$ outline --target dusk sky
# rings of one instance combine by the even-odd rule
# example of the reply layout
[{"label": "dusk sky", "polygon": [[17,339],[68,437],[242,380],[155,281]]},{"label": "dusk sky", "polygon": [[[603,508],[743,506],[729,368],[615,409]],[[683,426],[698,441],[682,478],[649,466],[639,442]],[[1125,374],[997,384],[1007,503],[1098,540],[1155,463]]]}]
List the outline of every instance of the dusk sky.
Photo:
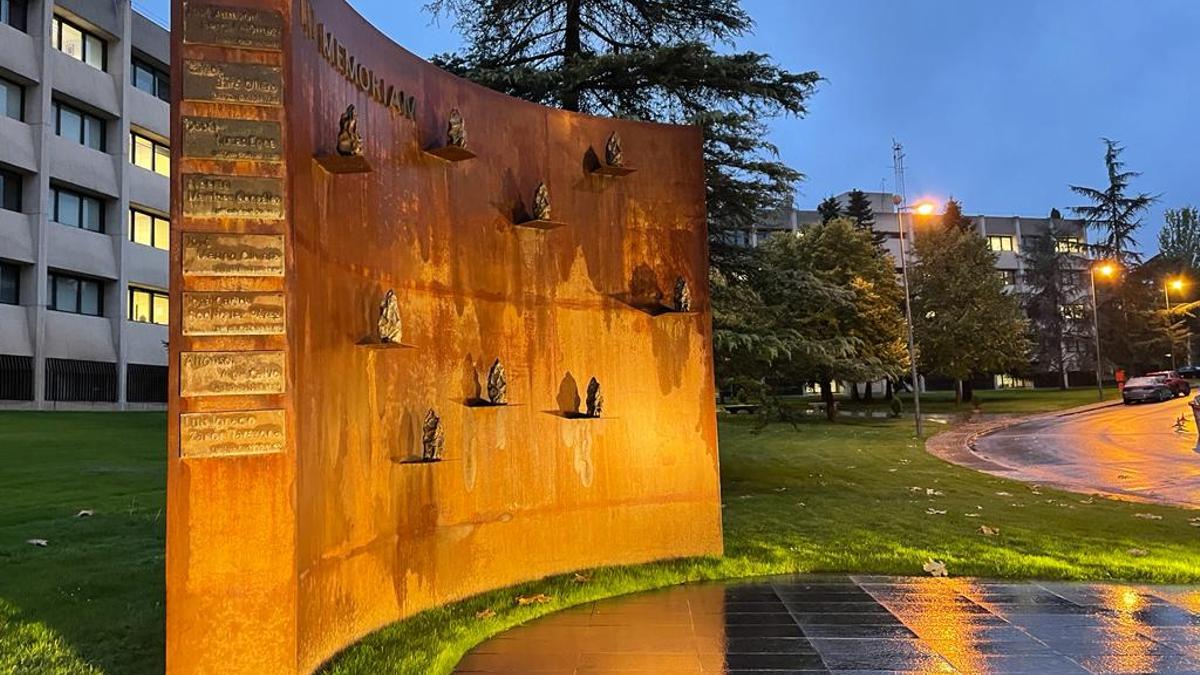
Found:
[{"label": "dusk sky", "polygon": [[[807,174],[798,191],[797,206],[811,209],[823,196],[854,188],[873,190],[892,186],[891,142],[894,137],[906,146],[908,197],[959,198],[968,213],[1043,216],[1053,207],[1065,208],[1079,203],[1067,187],[1070,183],[1104,187],[1101,136],[1122,141],[1128,168],[1143,172],[1133,189],[1162,194],[1138,237],[1144,251],[1156,249],[1163,208],[1200,203],[1200,133],[1198,129],[1200,46],[1193,33],[1200,20],[1200,3],[1195,0],[1010,0],[984,3],[955,0],[743,0],[757,24],[756,33],[739,42],[737,48],[770,53],[784,68],[817,71],[825,78],[806,118],[774,120],[771,134],[785,161]],[[400,44],[423,57],[461,45],[450,19],[435,20],[421,9],[425,0],[353,0],[351,4]],[[161,18],[167,16],[168,0],[136,0],[135,6]]]}]

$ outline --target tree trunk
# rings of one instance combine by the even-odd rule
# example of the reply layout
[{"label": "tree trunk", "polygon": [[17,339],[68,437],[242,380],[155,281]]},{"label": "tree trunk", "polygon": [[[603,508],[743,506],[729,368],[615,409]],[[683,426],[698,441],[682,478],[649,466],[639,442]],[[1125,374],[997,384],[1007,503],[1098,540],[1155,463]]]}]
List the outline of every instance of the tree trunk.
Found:
[{"label": "tree trunk", "polygon": [[873,392],[873,384],[871,381],[867,381],[864,386],[864,400],[871,403],[874,399]]},{"label": "tree trunk", "polygon": [[1065,362],[1060,365],[1061,379],[1060,386],[1060,390],[1066,391],[1065,390],[1069,389],[1069,372],[1067,369]]},{"label": "tree trunk", "polygon": [[859,392],[857,382],[851,382],[850,384],[851,400],[856,402],[860,400]]},{"label": "tree trunk", "polygon": [[825,408],[827,420],[831,422],[836,421],[836,403],[833,392],[831,380],[823,379],[820,383],[821,398],[825,405]]},{"label": "tree trunk", "polygon": [[955,402],[956,406],[960,405],[963,401],[963,380],[959,379],[955,379]]},{"label": "tree trunk", "polygon": [[885,380],[885,391],[884,396],[885,400],[890,402],[895,395],[894,383],[892,379],[890,378]]},{"label": "tree trunk", "polygon": [[962,389],[963,393],[963,402],[970,402],[974,400],[974,388],[970,380],[964,380]]},{"label": "tree trunk", "polygon": [[[581,17],[580,0],[566,0],[566,9],[564,39],[564,64],[568,70],[573,66],[581,52]],[[567,110],[579,112],[581,104],[581,98],[578,90],[573,87],[562,94],[562,107]]]}]

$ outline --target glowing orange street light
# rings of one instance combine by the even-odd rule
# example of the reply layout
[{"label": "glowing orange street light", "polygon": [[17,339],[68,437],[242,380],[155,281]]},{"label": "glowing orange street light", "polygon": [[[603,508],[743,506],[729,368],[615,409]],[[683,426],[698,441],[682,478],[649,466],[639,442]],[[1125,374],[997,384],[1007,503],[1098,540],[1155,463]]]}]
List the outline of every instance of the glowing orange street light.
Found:
[{"label": "glowing orange street light", "polygon": [[1177,278],[1170,281],[1170,287],[1177,291],[1181,290],[1185,286],[1184,282],[1181,278]]},{"label": "glowing orange street light", "polygon": [[924,201],[919,203],[915,206],[914,211],[917,215],[925,216],[932,215],[934,212],[936,207],[932,202]]},{"label": "glowing orange street light", "polygon": [[1116,271],[1116,267],[1111,263],[1103,263],[1092,268],[1095,272],[1099,272],[1102,276],[1109,277],[1113,276]]}]

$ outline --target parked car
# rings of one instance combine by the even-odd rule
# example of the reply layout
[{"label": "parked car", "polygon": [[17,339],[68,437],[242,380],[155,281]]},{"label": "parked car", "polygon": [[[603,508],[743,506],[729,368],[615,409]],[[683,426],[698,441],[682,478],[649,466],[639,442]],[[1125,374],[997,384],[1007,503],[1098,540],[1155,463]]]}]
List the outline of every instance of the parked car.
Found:
[{"label": "parked car", "polygon": [[1167,384],[1171,389],[1174,396],[1185,396],[1189,394],[1191,390],[1190,383],[1176,371],[1157,371],[1157,372],[1146,373],[1146,377],[1153,377],[1165,379]]},{"label": "parked car", "polygon": [[1177,372],[1183,377],[1189,379],[1200,379],[1200,365],[1189,365],[1179,368]]},{"label": "parked car", "polygon": [[1122,390],[1122,396],[1124,404],[1129,405],[1136,402],[1156,401],[1160,402],[1172,399],[1175,395],[1165,378],[1144,376],[1129,379]]}]

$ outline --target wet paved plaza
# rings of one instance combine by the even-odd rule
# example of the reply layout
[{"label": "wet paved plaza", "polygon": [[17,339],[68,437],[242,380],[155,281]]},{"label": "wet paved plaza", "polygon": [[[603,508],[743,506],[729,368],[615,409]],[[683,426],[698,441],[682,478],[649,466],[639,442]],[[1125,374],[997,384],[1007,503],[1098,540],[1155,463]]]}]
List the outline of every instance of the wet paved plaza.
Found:
[{"label": "wet paved plaza", "polygon": [[1200,673],[1200,587],[1099,584],[994,582],[982,580],[854,576],[789,576],[726,584],[699,584],[611,599],[573,608],[520,626],[478,646],[459,663],[456,673],[571,674],[632,673],[942,673]]}]

